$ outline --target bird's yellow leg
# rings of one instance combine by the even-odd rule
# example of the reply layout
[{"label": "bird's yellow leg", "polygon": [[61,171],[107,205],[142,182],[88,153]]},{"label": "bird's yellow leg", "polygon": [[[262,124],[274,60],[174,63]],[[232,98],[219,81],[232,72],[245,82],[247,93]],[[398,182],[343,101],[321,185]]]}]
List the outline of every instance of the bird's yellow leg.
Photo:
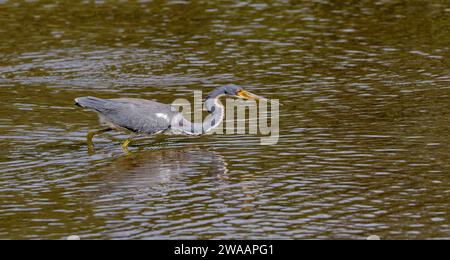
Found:
[{"label": "bird's yellow leg", "polygon": [[123,142],[122,147],[122,148],[126,154],[130,154],[131,153],[128,148],[129,144],[132,142],[132,138],[131,137],[129,138]]},{"label": "bird's yellow leg", "polygon": [[95,135],[97,135],[105,133],[114,130],[110,128],[106,128],[101,130],[90,132],[88,133],[87,138],[87,142],[89,149],[93,149],[94,147],[93,139]]}]

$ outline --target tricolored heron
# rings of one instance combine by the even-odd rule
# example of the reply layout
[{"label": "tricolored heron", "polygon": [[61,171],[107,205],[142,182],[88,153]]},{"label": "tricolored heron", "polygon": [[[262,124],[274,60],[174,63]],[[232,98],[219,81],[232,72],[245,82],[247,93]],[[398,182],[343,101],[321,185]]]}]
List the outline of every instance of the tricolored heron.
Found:
[{"label": "tricolored heron", "polygon": [[205,107],[209,114],[203,123],[192,123],[188,120],[184,118],[182,114],[169,105],[149,100],[129,98],[104,99],[93,97],[81,97],[75,99],[76,105],[94,111],[98,113],[101,124],[107,127],[98,131],[90,132],[87,136],[87,141],[90,148],[93,148],[93,136],[114,130],[129,132],[133,133],[121,146],[126,153],[129,153],[128,147],[135,135],[178,134],[195,135],[199,135],[207,133],[218,126],[224,120],[224,108],[219,99],[224,96],[228,96],[240,98],[248,100],[259,100],[264,98],[253,94],[236,85],[227,85],[216,88],[208,95],[205,101]]}]

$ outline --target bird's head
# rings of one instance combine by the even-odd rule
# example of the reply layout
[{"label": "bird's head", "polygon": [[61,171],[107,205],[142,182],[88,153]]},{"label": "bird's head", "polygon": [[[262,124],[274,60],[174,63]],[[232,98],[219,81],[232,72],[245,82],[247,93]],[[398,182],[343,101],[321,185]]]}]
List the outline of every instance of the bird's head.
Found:
[{"label": "bird's head", "polygon": [[282,105],[278,101],[266,99],[266,98],[256,95],[245,90],[240,86],[232,84],[219,87],[212,91],[207,97],[205,101],[206,109],[209,113],[215,111],[215,104],[217,99],[223,96],[227,96],[247,100],[257,100],[255,101],[263,100],[272,103],[276,103]]},{"label": "bird's head", "polygon": [[231,84],[230,84],[218,88],[209,94],[208,98],[216,98],[225,95],[231,97],[233,97],[248,100],[266,100],[266,99],[257,95],[251,93],[243,89],[243,87],[237,85]]}]

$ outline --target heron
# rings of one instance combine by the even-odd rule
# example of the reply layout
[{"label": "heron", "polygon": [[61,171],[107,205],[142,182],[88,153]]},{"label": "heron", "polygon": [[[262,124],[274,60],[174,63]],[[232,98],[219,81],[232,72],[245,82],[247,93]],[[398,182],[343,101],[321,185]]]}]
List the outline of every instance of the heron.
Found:
[{"label": "heron", "polygon": [[129,146],[135,137],[141,135],[155,135],[162,134],[171,135],[175,134],[182,135],[201,135],[206,134],[221,124],[224,118],[224,107],[219,98],[226,97],[233,97],[248,100],[269,100],[245,90],[240,86],[232,84],[218,87],[208,94],[204,102],[205,108],[209,114],[206,118],[203,123],[193,123],[188,120],[171,105],[165,104],[150,100],[142,99],[128,98],[105,99],[89,96],[76,98],[74,103],[78,106],[98,113],[100,123],[104,128],[96,131],[92,131],[87,134],[87,142],[90,149],[94,148],[93,137],[111,131],[119,131],[129,133],[129,137],[122,144],[122,148],[126,153],[130,153]]}]

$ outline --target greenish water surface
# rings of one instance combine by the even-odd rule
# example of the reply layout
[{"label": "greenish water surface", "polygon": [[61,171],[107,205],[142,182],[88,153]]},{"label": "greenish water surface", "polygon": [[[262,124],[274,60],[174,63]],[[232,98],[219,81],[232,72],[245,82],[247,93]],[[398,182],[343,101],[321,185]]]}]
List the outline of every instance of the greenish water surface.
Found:
[{"label": "greenish water surface", "polygon": [[[385,239],[450,239],[450,121],[450,5],[448,1],[386,0],[339,1],[335,0],[225,1],[0,1],[0,239],[62,239],[70,235],[78,235],[85,239],[363,239],[370,235],[378,235]],[[281,100],[283,104],[280,117],[281,137],[277,146],[259,146],[259,136],[237,136],[171,137],[163,147],[154,147],[152,137],[132,146],[133,155],[124,155],[117,140],[126,137],[120,134],[108,134],[98,137],[95,154],[88,154],[85,138],[87,132],[98,127],[96,116],[73,106],[73,99],[82,96],[147,98],[169,103],[176,98],[192,98],[192,90],[208,91],[225,83],[241,84],[254,93]]]}]

